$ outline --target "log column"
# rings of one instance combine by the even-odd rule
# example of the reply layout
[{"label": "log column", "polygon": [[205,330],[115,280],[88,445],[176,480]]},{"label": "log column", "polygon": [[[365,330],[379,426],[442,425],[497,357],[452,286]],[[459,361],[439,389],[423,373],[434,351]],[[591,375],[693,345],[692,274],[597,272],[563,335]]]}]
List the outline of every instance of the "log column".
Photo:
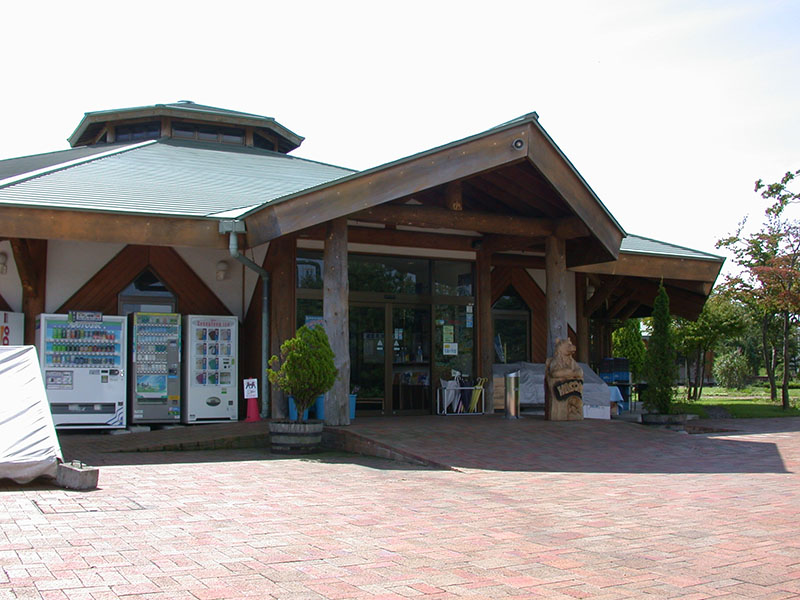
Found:
[{"label": "log column", "polygon": [[25,316],[25,327],[24,342],[28,345],[35,345],[35,317],[45,311],[46,266],[47,262],[47,240],[31,239],[11,239],[10,241],[22,286],[22,305]]},{"label": "log column", "polygon": [[485,402],[485,410],[489,413],[493,413],[493,374],[494,350],[492,312],[491,265],[491,252],[485,248],[479,248],[476,254],[476,285],[477,337],[476,341],[477,355],[477,376],[486,378],[488,383],[484,386]]},{"label": "log column", "polygon": [[554,236],[547,236],[545,246],[546,298],[547,330],[547,356],[552,357],[556,338],[566,339],[568,335],[566,287],[566,247],[565,240]]},{"label": "log column", "polygon": [[[285,236],[271,241],[265,261],[271,274],[270,289],[270,317],[269,321],[270,331],[270,356],[280,354],[280,346],[286,340],[294,336],[296,332],[296,240],[294,236]],[[271,414],[274,419],[288,418],[288,396],[274,384],[271,388]],[[257,290],[261,290],[261,281],[259,281]]]},{"label": "log column", "polygon": [[589,339],[590,333],[589,316],[586,312],[587,276],[582,273],[575,273],[576,281],[576,325],[577,347],[576,358],[578,362],[585,363],[589,363]]},{"label": "log column", "polygon": [[333,426],[350,425],[349,409],[350,373],[348,300],[349,294],[347,252],[347,220],[343,216],[328,223],[324,242],[323,311],[326,331],[334,354],[334,360],[338,373],[335,383],[325,399],[325,424]]}]

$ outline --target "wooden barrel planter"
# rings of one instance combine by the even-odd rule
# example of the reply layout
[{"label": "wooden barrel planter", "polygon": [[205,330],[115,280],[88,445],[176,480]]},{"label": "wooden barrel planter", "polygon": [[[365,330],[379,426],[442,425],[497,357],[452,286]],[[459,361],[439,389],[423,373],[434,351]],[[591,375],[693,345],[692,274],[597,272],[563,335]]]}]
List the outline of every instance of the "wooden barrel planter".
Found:
[{"label": "wooden barrel planter", "polygon": [[285,421],[271,421],[269,425],[271,452],[277,454],[306,454],[319,451],[322,439],[323,421],[319,420],[310,420],[305,422]]}]

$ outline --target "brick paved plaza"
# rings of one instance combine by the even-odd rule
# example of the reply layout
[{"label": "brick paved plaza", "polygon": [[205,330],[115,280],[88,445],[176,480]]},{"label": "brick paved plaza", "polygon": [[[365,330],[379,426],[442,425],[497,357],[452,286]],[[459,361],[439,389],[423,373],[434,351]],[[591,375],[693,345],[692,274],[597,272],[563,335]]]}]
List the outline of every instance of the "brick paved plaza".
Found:
[{"label": "brick paved plaza", "polygon": [[426,467],[340,453],[322,454],[309,459],[277,458],[260,449],[165,452],[109,453],[115,439],[131,436],[63,436],[64,455],[101,464],[100,490],[80,493],[61,490],[48,485],[0,483],[0,598],[94,599],[343,598],[719,598],[800,598],[800,419],[718,422],[712,426],[739,431],[692,436],[652,430],[622,422],[549,423],[535,419],[507,421],[497,417],[362,419],[351,427],[352,433],[450,469]]}]

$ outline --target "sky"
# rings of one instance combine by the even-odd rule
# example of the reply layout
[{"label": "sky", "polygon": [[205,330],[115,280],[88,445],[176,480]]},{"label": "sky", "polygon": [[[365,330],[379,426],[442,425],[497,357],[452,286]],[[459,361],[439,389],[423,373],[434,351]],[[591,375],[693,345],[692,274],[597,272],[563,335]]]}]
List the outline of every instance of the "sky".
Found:
[{"label": "sky", "polygon": [[765,203],[754,191],[754,180],[777,181],[786,171],[800,169],[800,1],[765,0],[683,1],[616,0],[504,1],[440,0],[389,2],[338,1],[193,3],[136,1],[14,2],[3,6],[2,75],[0,159],[69,148],[66,141],[85,112],[185,100],[269,116],[307,139],[294,155],[357,169],[372,167],[480,132],[535,110],[541,123],[627,232],[719,254],[714,242],[732,232],[746,214],[754,226],[760,224]]}]

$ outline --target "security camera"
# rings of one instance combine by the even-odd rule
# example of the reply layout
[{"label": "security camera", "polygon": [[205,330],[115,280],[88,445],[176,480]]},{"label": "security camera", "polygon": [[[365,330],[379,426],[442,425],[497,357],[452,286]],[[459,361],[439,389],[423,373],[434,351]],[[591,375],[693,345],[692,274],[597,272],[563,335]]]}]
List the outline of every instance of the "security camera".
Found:
[{"label": "security camera", "polygon": [[518,150],[524,148],[524,141],[520,138],[516,138],[512,143],[512,147]]}]

